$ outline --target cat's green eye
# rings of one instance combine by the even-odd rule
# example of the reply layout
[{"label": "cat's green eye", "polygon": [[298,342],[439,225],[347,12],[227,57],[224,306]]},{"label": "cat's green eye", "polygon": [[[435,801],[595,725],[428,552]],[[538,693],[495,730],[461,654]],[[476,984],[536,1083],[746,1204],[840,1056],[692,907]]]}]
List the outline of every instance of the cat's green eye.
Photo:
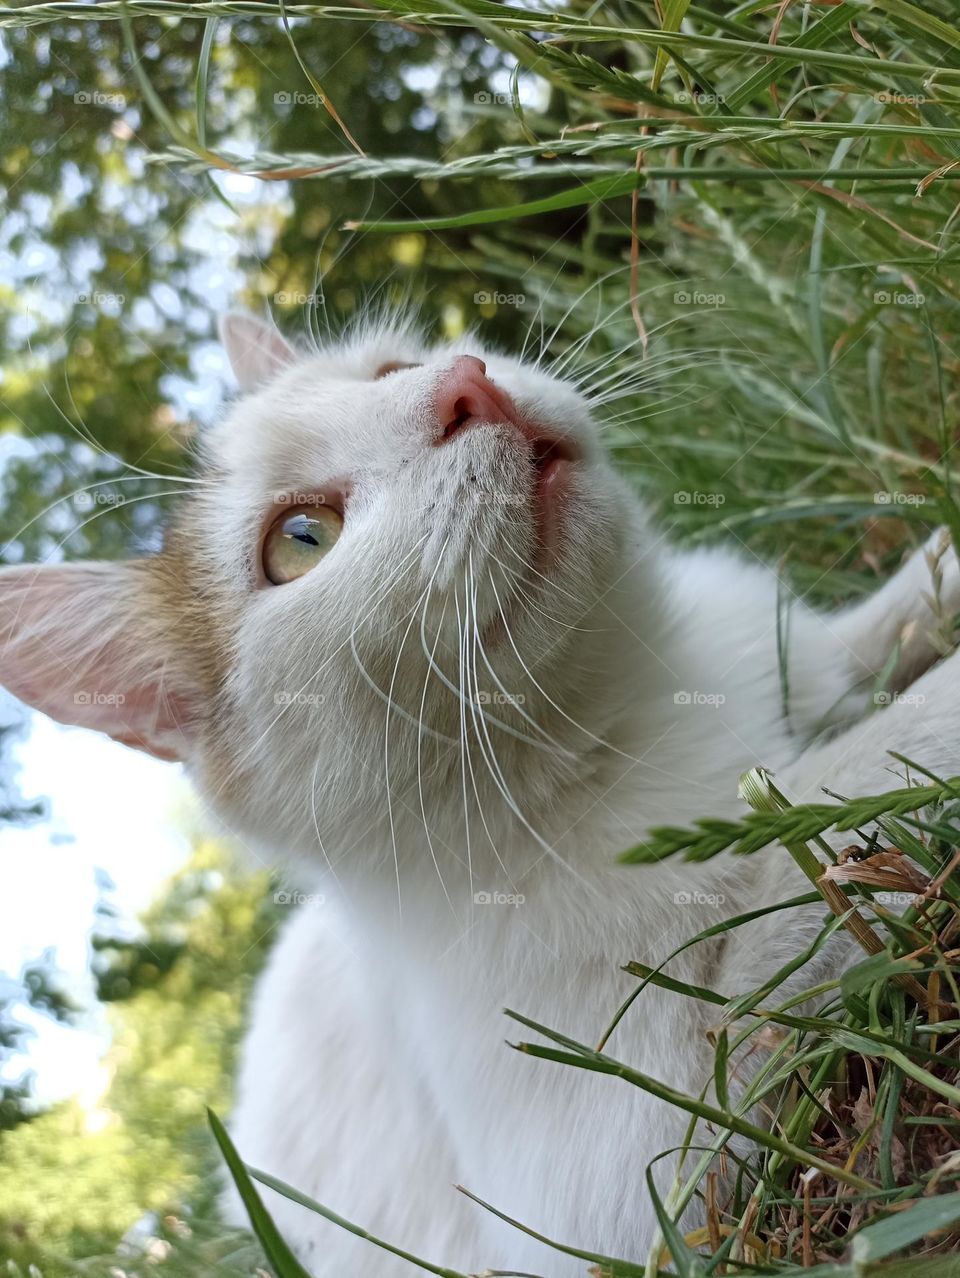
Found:
[{"label": "cat's green eye", "polygon": [[285,584],[302,576],[313,568],[334,546],[342,530],[343,523],[342,516],[331,507],[320,505],[314,507],[293,509],[277,518],[268,530],[263,544],[262,563],[265,575],[272,584]]}]

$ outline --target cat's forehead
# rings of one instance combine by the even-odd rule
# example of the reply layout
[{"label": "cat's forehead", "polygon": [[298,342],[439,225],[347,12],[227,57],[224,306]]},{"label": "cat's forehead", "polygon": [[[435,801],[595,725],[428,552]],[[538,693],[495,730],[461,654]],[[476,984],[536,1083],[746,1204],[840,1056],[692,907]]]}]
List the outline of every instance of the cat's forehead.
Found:
[{"label": "cat's forehead", "polygon": [[257,390],[241,398],[205,438],[205,454],[212,468],[236,481],[248,494],[301,483],[317,482],[402,455],[409,445],[428,430],[437,385],[458,356],[471,355],[483,360],[492,379],[500,383],[522,405],[531,405],[538,415],[556,419],[578,412],[581,406],[573,390],[530,365],[490,350],[469,334],[454,342],[434,343],[406,329],[381,329],[299,353],[296,359]]},{"label": "cat's forehead", "polygon": [[[383,425],[391,416],[404,418],[429,399],[430,384],[451,357],[448,351],[406,331],[384,330],[297,352],[296,360],[261,386],[237,400],[204,437],[204,455],[215,470],[250,482],[255,476],[269,483],[285,481],[291,474],[308,476],[327,467],[340,468],[383,439]],[[414,372],[416,376],[396,377],[401,372]]]}]

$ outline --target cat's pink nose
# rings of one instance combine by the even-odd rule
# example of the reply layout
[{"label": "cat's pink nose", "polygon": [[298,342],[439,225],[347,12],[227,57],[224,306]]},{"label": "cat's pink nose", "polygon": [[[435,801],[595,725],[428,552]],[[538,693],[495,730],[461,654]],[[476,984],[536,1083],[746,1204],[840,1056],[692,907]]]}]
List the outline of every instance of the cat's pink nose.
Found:
[{"label": "cat's pink nose", "polygon": [[486,366],[481,359],[466,355],[457,357],[441,378],[435,394],[435,409],[439,432],[438,442],[448,439],[462,429],[474,423],[508,423],[519,426],[519,414],[510,396],[486,377]]}]

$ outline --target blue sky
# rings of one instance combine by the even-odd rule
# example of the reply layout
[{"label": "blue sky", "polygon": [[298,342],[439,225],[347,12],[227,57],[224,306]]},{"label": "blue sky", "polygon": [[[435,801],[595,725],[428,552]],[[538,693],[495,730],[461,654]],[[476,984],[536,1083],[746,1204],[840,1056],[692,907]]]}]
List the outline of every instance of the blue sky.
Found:
[{"label": "blue sky", "polygon": [[[83,729],[61,727],[40,714],[30,715],[28,736],[13,748],[19,788],[24,796],[48,795],[48,819],[26,828],[5,828],[0,836],[0,971],[14,974],[50,946],[64,975],[64,985],[79,1003],[96,1007],[89,967],[89,939],[104,873],[115,885],[108,898],[130,926],[189,853],[189,788],[178,765],[166,764]],[[105,1080],[98,1064],[110,1041],[103,1011],[94,1009],[76,1028],[66,1028],[27,1008],[16,1008],[16,1018],[33,1029],[26,1056],[8,1061],[4,1074],[18,1076],[25,1064],[35,1071],[36,1097],[44,1102],[76,1094],[93,1105]]]}]

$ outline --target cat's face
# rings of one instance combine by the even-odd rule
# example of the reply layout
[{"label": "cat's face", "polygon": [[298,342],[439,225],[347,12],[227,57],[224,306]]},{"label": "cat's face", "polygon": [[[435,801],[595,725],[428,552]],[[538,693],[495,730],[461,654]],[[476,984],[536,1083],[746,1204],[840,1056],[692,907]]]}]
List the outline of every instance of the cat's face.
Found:
[{"label": "cat's face", "polygon": [[628,567],[635,502],[606,459],[586,403],[573,388],[528,365],[479,349],[475,342],[440,347],[386,329],[310,354],[297,354],[272,330],[248,317],[228,317],[223,338],[245,393],[203,440],[200,484],[178,512],[161,557],[132,565],[8,570],[0,580],[6,646],[0,676],[12,689],[65,721],[86,723],[165,756],[187,758],[206,793],[229,822],[259,837],[303,847],[377,819],[388,800],[421,815],[465,787],[509,806],[520,769],[544,800],[605,711],[602,684],[611,624],[600,603]]}]

